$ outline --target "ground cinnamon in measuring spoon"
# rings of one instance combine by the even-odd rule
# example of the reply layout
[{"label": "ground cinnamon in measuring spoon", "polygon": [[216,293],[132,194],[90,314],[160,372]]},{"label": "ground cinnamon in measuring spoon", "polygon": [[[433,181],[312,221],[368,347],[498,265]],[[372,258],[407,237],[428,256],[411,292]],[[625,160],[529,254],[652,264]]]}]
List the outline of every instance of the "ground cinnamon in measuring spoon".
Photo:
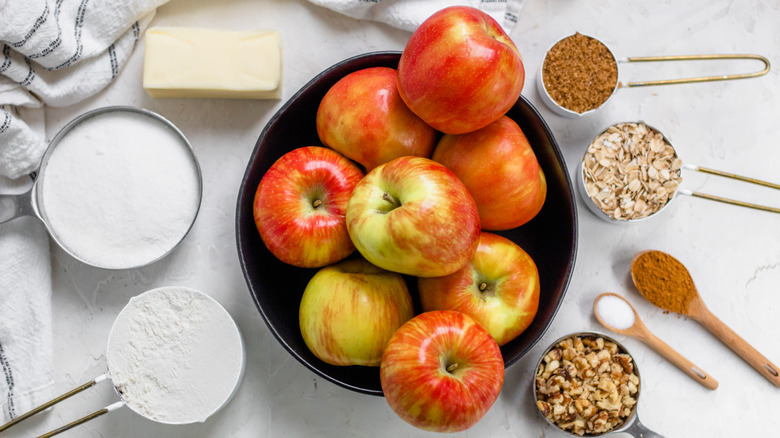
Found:
[{"label": "ground cinnamon in measuring spoon", "polygon": [[688,313],[690,303],[695,299],[698,294],[692,279],[684,265],[672,256],[660,251],[649,251],[639,255],[632,264],[632,277],[637,288],[646,299],[655,305],[663,309],[682,314]]}]

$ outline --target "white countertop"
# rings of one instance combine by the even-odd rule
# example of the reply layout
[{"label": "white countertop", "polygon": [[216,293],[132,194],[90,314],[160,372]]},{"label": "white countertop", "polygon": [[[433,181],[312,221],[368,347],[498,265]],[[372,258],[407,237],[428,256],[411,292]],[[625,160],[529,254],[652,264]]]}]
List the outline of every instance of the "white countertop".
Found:
[{"label": "white countertop", "polygon": [[[46,109],[47,138],[75,116],[88,110],[109,105],[133,105],[156,111],[176,124],[191,141],[202,166],[204,183],[202,208],[194,228],[178,250],[159,263],[140,270],[108,272],[82,265],[57,248],[53,250],[54,367],[58,390],[63,392],[104,373],[107,334],[118,312],[132,296],[161,285],[183,285],[207,292],[223,304],[238,322],[246,340],[248,360],[245,380],[233,402],[204,424],[177,427],[155,424],[123,408],[64,434],[73,437],[259,437],[436,436],[412,428],[394,415],[383,398],[354,393],[319,378],[289,355],[270,333],[251,299],[239,267],[234,232],[234,214],[238,187],[256,140],[264,126],[281,104],[318,72],[345,58],[369,51],[402,49],[410,34],[382,24],[351,19],[299,0],[172,1],[159,9],[153,25],[205,26],[233,29],[273,28],[281,31],[284,49],[284,93],[282,101],[184,100],[152,100],[141,87],[143,48],[140,44],[119,77],[102,93],[72,107]],[[511,35],[523,54],[527,72],[524,94],[542,113],[557,138],[571,173],[590,139],[611,123],[642,120],[666,133],[686,162],[780,183],[780,122],[780,3],[773,0],[658,2],[606,0],[590,1],[526,0],[518,24]],[[638,411],[643,424],[668,437],[778,436],[780,392],[695,321],[661,311],[644,301],[629,282],[629,260],[641,249],[661,249],[679,258],[689,269],[710,310],[776,364],[780,364],[780,293],[780,216],[681,196],[660,216],[639,224],[616,226],[599,221],[578,198],[579,240],[576,266],[564,301],[548,332],[528,355],[508,369],[500,399],[480,422],[461,436],[562,436],[539,419],[530,395],[534,364],[547,344],[568,332],[602,329],[592,315],[593,298],[608,290],[627,297],[653,332],[718,380],[721,386],[715,391],[705,389],[639,341],[616,335],[632,352],[641,370],[644,385]],[[582,120],[561,119],[542,105],[534,83],[545,51],[557,40],[576,31],[601,38],[619,57],[649,55],[716,53],[762,53],[776,65],[768,76],[743,81],[620,90],[598,114]],[[103,384],[59,405],[41,417],[8,432],[7,437],[39,434],[118,400],[108,384]],[[780,207],[780,194],[755,186],[686,172],[683,187]],[[761,68],[755,63],[707,64],[619,66],[622,81]]]}]

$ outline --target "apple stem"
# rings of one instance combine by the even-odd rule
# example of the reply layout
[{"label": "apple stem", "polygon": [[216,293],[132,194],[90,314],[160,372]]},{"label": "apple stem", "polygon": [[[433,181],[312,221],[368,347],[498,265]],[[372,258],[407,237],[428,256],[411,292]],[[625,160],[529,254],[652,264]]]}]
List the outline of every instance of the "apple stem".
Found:
[{"label": "apple stem", "polygon": [[487,284],[484,282],[482,282],[479,286],[479,290],[481,291],[485,291],[487,288]]},{"label": "apple stem", "polygon": [[390,194],[388,192],[384,192],[381,198],[391,204],[393,208],[396,208],[400,206],[400,202]]},{"label": "apple stem", "polygon": [[312,207],[315,208],[319,207],[322,203],[323,202],[319,199],[317,199],[312,202]]},{"label": "apple stem", "polygon": [[460,365],[456,362],[447,366],[446,370],[451,373],[455,371],[458,367]]}]

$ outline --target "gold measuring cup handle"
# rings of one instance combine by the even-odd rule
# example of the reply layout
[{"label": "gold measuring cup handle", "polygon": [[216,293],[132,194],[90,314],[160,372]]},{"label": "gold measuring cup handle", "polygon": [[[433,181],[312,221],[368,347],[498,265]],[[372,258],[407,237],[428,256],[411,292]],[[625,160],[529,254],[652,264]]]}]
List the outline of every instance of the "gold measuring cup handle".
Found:
[{"label": "gold measuring cup handle", "polygon": [[767,212],[780,213],[780,208],[759,205],[717,196],[688,190],[680,189],[679,194],[715,201],[732,205],[744,207]]},{"label": "gold measuring cup handle", "polygon": [[[776,213],[780,213],[780,208],[759,205],[708,194],[693,191],[679,188],[678,193],[684,195],[701,198],[724,203],[758,210]],[[723,177],[775,189],[780,191],[780,184],[777,184],[748,177],[738,175],[726,172],[688,164],[684,164],[683,168],[717,176]]]},{"label": "gold measuring cup handle", "polygon": [[125,405],[124,401],[119,401],[83,417],[59,428],[39,436],[38,438],[48,438],[57,435],[70,429],[99,417],[110,412],[120,408]]},{"label": "gold measuring cup handle", "polygon": [[39,406],[20,416],[0,426],[0,433],[19,423],[53,406],[58,403],[67,399],[83,391],[92,387],[98,383],[108,379],[108,375],[104,374],[91,381],[84,384]]},{"label": "gold measuring cup handle", "polygon": [[770,62],[766,57],[754,54],[720,54],[718,55],[694,55],[672,56],[627,57],[619,62],[657,62],[680,61],[715,60],[735,60],[748,59],[761,61],[764,65],[764,69],[750,73],[687,78],[664,80],[629,82],[623,85],[625,87],[638,87],[658,85],[666,85],[692,83],[720,81],[728,80],[743,79],[758,77],[765,75],[770,71]]}]

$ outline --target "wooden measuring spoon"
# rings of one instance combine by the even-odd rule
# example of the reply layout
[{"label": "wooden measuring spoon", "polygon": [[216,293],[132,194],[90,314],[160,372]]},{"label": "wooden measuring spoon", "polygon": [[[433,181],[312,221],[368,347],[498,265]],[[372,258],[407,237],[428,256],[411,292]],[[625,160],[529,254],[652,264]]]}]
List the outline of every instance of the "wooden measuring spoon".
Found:
[{"label": "wooden measuring spoon", "polygon": [[[780,387],[780,369],[776,366],[710,312],[699,295],[688,270],[675,258],[661,251],[649,250],[637,254],[631,262],[631,277],[639,292],[651,303],[663,309],[691,317],[710,331],[775,386]],[[661,296],[668,292],[672,293],[672,299]]]},{"label": "wooden measuring spoon", "polygon": [[[622,296],[612,293],[603,293],[594,300],[593,310],[596,318],[602,325],[610,330],[620,334],[637,338],[645,343],[662,356],[674,364],[682,371],[707,388],[713,390],[719,386],[717,381],[687,359],[656,336],[649,330],[639,317],[634,307],[626,300]],[[622,329],[612,326],[604,320],[598,310],[598,304],[600,300],[607,296],[613,296],[624,301],[630,308],[634,315],[634,322],[632,326],[628,328]]]}]

